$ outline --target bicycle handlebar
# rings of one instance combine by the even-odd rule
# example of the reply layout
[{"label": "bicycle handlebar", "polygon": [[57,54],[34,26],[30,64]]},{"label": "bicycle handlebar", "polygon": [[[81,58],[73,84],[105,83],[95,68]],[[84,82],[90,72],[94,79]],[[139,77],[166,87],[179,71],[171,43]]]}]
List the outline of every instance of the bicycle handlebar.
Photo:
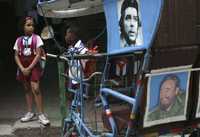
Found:
[{"label": "bicycle handlebar", "polygon": [[47,57],[58,58],[65,61],[69,61],[69,59],[63,56],[61,56],[53,54],[47,53],[46,55]]},{"label": "bicycle handlebar", "polygon": [[[97,58],[101,58],[106,56],[108,54],[106,53],[97,53],[95,54],[83,54],[79,55],[81,54],[77,55],[79,54],[73,55],[74,60],[75,59],[86,59]],[[48,53],[46,55],[49,57],[55,58],[59,58],[59,59],[67,61],[73,57],[69,54],[63,55],[59,55],[61,56],[57,55]]]},{"label": "bicycle handlebar", "polygon": [[[56,55],[47,53],[47,56],[50,57],[54,58],[58,58],[62,60],[67,61],[67,62],[70,61],[67,57],[63,56]],[[89,81],[91,79],[96,75],[100,75],[103,73],[101,72],[96,72],[92,73],[89,77],[90,78],[83,79],[83,82]],[[104,54],[100,54],[96,55],[97,54],[93,55],[90,55],[88,56],[88,54],[84,55],[76,55],[74,56],[79,57],[80,60],[80,56],[81,57],[92,57],[90,56],[96,57]],[[110,82],[115,85],[117,86],[120,84],[118,82],[112,79],[108,79],[110,80],[105,80],[105,82]],[[66,77],[70,77],[65,74],[60,74]]]},{"label": "bicycle handlebar", "polygon": [[[97,75],[101,75],[103,73],[101,72],[95,72],[93,73],[89,76],[89,77],[82,80],[84,82],[90,81],[93,77]],[[69,77],[69,76],[63,73],[60,74],[65,77]]]},{"label": "bicycle handlebar", "polygon": [[103,73],[101,72],[96,72],[92,73],[88,78],[83,79],[83,82],[90,81],[93,77],[97,75],[101,75]]}]

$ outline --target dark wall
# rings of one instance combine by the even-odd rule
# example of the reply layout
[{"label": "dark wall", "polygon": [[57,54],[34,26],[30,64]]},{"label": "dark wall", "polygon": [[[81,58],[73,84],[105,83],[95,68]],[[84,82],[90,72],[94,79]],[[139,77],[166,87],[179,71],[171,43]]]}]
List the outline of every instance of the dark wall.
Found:
[{"label": "dark wall", "polygon": [[13,47],[16,36],[16,24],[14,12],[14,8],[9,3],[5,2],[0,2],[0,18],[1,16],[0,27],[1,32],[0,35],[0,71],[1,77],[4,77],[3,81],[4,81],[5,83],[6,79],[14,79],[15,74],[14,73],[16,72],[14,60],[14,56]]},{"label": "dark wall", "polygon": [[198,10],[199,10],[197,6],[198,0],[189,1],[187,0],[168,0],[166,1],[164,0],[164,7],[162,16],[158,33],[157,34],[156,42],[155,43],[155,47],[168,47],[181,46],[186,45],[195,44],[198,42],[196,34],[196,26],[198,18],[197,17]]},{"label": "dark wall", "polygon": [[196,36],[198,45],[200,42],[200,1],[198,0],[197,0],[196,5],[196,11],[197,9],[196,16],[197,20],[196,24],[197,38]]},{"label": "dark wall", "polygon": [[198,55],[199,51],[200,37],[200,28],[198,24],[200,23],[200,2],[197,0],[191,0],[193,1],[185,0],[164,0],[164,7],[160,24],[156,38],[154,42],[153,49],[152,68],[156,68],[172,66],[180,65],[193,64],[196,62]]}]

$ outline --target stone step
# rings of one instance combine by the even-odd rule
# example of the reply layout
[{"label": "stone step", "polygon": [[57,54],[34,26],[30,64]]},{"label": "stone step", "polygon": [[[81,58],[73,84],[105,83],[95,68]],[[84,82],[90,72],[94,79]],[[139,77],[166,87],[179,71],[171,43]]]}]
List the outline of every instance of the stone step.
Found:
[{"label": "stone step", "polygon": [[0,137],[16,137],[12,132],[12,126],[11,125],[3,124],[1,125],[0,126]]},{"label": "stone step", "polygon": [[61,124],[59,120],[52,120],[50,126],[45,126],[41,125],[38,121],[34,121],[25,123],[21,123],[20,121],[17,121],[13,124],[15,125],[0,125],[0,137],[61,137]]}]

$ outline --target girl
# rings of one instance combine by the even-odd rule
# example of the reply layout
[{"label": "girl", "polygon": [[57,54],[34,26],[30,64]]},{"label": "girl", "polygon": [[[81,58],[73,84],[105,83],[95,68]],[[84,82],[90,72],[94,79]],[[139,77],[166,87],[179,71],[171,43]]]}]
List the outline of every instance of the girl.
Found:
[{"label": "girl", "polygon": [[16,41],[13,49],[15,50],[15,60],[18,67],[17,74],[17,80],[18,80],[23,83],[25,91],[25,94],[27,106],[27,112],[24,117],[21,118],[21,122],[26,122],[30,121],[34,118],[35,114],[32,112],[33,98],[34,96],[34,98],[38,112],[39,112],[38,117],[39,122],[45,125],[51,124],[50,123],[50,122],[44,114],[43,111],[42,96],[39,85],[40,83],[40,79],[42,75],[42,69],[39,63],[39,62],[41,55],[43,43],[39,35],[34,34],[34,21],[32,17],[25,17],[23,20],[22,24],[23,32],[24,32],[23,36],[19,37]]}]

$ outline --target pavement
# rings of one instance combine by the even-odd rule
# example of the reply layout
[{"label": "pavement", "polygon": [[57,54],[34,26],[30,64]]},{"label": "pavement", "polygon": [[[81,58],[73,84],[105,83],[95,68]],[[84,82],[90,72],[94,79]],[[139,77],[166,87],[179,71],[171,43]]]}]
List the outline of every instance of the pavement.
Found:
[{"label": "pavement", "polygon": [[38,122],[37,118],[34,120],[30,122],[25,123],[21,123],[19,120],[26,112],[26,107],[25,98],[22,85],[18,82],[15,79],[15,74],[16,70],[14,69],[15,67],[12,69],[4,70],[0,72],[1,75],[3,79],[0,80],[0,137],[57,137],[61,136],[61,118],[59,102],[58,78],[57,73],[57,66],[55,60],[51,60],[46,63],[47,64],[44,76],[41,82],[41,86],[43,97],[44,106],[45,112],[48,116],[51,122],[51,125],[46,127],[42,125]]}]

